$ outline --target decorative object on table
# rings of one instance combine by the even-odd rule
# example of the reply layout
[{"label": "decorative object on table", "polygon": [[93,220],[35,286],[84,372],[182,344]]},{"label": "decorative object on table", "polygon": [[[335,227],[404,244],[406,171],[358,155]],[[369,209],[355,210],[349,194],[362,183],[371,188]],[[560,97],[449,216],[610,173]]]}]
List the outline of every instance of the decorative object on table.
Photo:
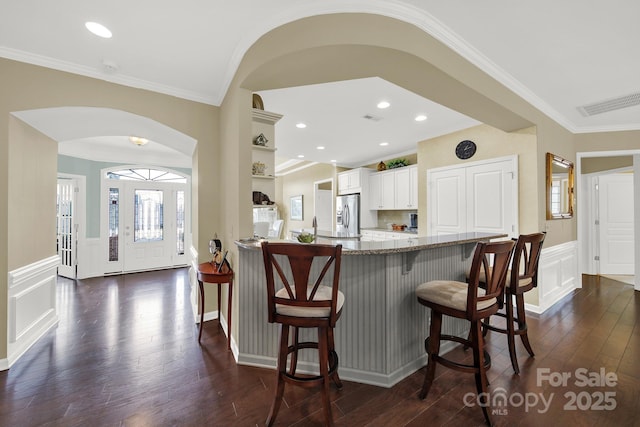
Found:
[{"label": "decorative object on table", "polygon": [[265,134],[261,133],[254,139],[253,144],[259,146],[266,146],[268,142],[268,139],[263,135]]},{"label": "decorative object on table", "polygon": [[297,236],[297,240],[302,243],[312,243],[314,240],[314,235],[310,233],[306,232],[302,232]]},{"label": "decorative object on table", "polygon": [[460,159],[465,160],[471,158],[475,153],[477,148],[475,143],[470,140],[463,140],[457,144],[455,151],[456,156]]},{"label": "decorative object on table", "polygon": [[263,110],[264,110],[264,106],[263,101],[260,95],[254,93],[252,96],[252,107],[256,109]]},{"label": "decorative object on table", "polygon": [[209,241],[209,251],[211,255],[212,253],[212,262],[219,264],[222,258],[221,251],[222,251],[222,247],[221,240],[217,238],[217,232],[214,236],[214,238]]},{"label": "decorative object on table", "polygon": [[273,205],[274,203],[275,202],[271,201],[268,195],[264,193],[257,191],[253,191],[253,197],[252,197],[254,206],[255,205]]},{"label": "decorative object on table", "polygon": [[290,197],[290,220],[303,220],[303,197],[304,196],[300,195]]},{"label": "decorative object on table", "polygon": [[392,230],[395,231],[404,231],[406,228],[407,227],[406,224],[392,224]]},{"label": "decorative object on table", "polygon": [[408,161],[405,159],[393,159],[386,163],[387,169],[391,169],[408,166]]},{"label": "decorative object on table", "polygon": [[385,161],[381,161],[377,166],[377,170],[379,171],[383,171],[387,170],[387,165],[383,162]]},{"label": "decorative object on table", "polygon": [[252,174],[255,175],[264,175],[266,167],[265,163],[259,161],[257,162],[253,162],[252,167]]}]

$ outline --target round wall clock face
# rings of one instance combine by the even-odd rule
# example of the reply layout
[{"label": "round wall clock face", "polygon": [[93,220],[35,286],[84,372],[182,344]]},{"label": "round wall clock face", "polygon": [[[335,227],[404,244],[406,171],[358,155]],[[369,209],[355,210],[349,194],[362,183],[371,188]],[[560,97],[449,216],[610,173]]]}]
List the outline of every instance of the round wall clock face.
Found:
[{"label": "round wall clock face", "polygon": [[476,150],[476,144],[472,141],[468,140],[464,140],[459,143],[456,147],[455,154],[460,159],[469,159],[475,154]]}]

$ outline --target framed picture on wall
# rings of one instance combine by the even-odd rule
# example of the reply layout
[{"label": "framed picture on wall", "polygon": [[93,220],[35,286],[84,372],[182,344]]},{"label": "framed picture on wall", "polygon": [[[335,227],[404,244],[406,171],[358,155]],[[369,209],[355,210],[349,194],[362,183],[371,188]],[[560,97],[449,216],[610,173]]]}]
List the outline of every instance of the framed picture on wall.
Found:
[{"label": "framed picture on wall", "polygon": [[290,197],[290,220],[303,220],[303,195],[298,195]]}]

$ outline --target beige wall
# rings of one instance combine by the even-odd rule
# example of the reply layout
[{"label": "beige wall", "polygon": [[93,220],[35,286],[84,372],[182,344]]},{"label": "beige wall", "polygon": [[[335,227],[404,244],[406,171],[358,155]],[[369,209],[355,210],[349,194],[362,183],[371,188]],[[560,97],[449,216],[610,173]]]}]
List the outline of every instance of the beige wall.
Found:
[{"label": "beige wall", "polygon": [[[629,155],[629,156],[599,157],[589,157],[581,159],[581,174],[587,174],[625,168],[631,168],[633,165],[633,157]],[[637,148],[640,148],[640,144],[639,143]]]},{"label": "beige wall", "polygon": [[8,195],[8,221],[10,225],[8,232],[8,239],[11,249],[8,253],[8,267],[9,271],[52,256],[56,256],[56,227],[57,143],[15,117],[11,116],[9,120],[9,159],[9,176],[11,180]]},{"label": "beige wall", "polygon": [[208,238],[219,228],[219,212],[223,209],[220,204],[212,202],[218,198],[219,172],[217,150],[218,144],[219,108],[147,91],[4,59],[0,59],[0,146],[0,259],[0,318],[0,359],[7,358],[7,279],[9,271],[40,260],[55,253],[55,194],[57,151],[56,144],[11,116],[11,112],[41,108],[68,106],[92,106],[118,109],[150,118],[191,136],[198,141],[197,154],[194,158],[192,199],[195,207],[193,214],[193,241],[201,254],[206,254]]},{"label": "beige wall", "polygon": [[[335,196],[337,187],[336,176],[336,169],[333,165],[327,164],[317,164],[296,172],[277,178],[277,187],[281,188],[281,198],[276,200],[276,202],[280,208],[280,216],[285,220],[283,236],[287,237],[290,229],[310,228],[312,225],[312,220],[315,211],[314,196],[314,182],[333,178],[334,182],[333,191]],[[303,221],[294,221],[290,219],[290,196],[303,195]]]}]

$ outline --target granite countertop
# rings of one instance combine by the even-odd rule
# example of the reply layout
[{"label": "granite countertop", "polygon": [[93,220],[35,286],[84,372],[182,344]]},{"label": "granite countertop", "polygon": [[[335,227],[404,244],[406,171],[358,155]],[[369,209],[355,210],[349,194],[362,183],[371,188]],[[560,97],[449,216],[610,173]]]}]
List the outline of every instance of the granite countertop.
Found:
[{"label": "granite countertop", "polygon": [[[362,241],[355,239],[326,238],[318,237],[316,244],[329,244],[334,245],[339,244],[343,244],[343,255],[391,254],[408,252],[462,244],[473,243],[506,237],[506,234],[483,233],[470,232],[470,233],[450,234],[446,235],[419,237],[408,236],[406,239],[400,239],[380,241]],[[260,249],[262,240],[250,238],[251,239],[242,239],[235,241],[237,246],[244,249]],[[268,240],[271,242],[287,242],[291,243],[294,241],[288,240]]]},{"label": "granite countertop", "polygon": [[361,230],[365,230],[377,232],[382,232],[399,233],[403,233],[415,235],[419,233],[417,229],[409,229],[408,226],[405,230],[401,231],[396,231],[391,229],[378,227],[379,228],[365,228]]},{"label": "granite countertop", "polygon": [[[318,229],[317,232],[318,237],[326,238],[331,239],[357,239],[361,237],[361,234],[356,233],[342,232],[326,230],[322,230]],[[290,230],[291,233],[296,234],[300,234],[304,232],[311,234],[315,234],[313,228],[304,228],[300,229],[296,229]]]}]

